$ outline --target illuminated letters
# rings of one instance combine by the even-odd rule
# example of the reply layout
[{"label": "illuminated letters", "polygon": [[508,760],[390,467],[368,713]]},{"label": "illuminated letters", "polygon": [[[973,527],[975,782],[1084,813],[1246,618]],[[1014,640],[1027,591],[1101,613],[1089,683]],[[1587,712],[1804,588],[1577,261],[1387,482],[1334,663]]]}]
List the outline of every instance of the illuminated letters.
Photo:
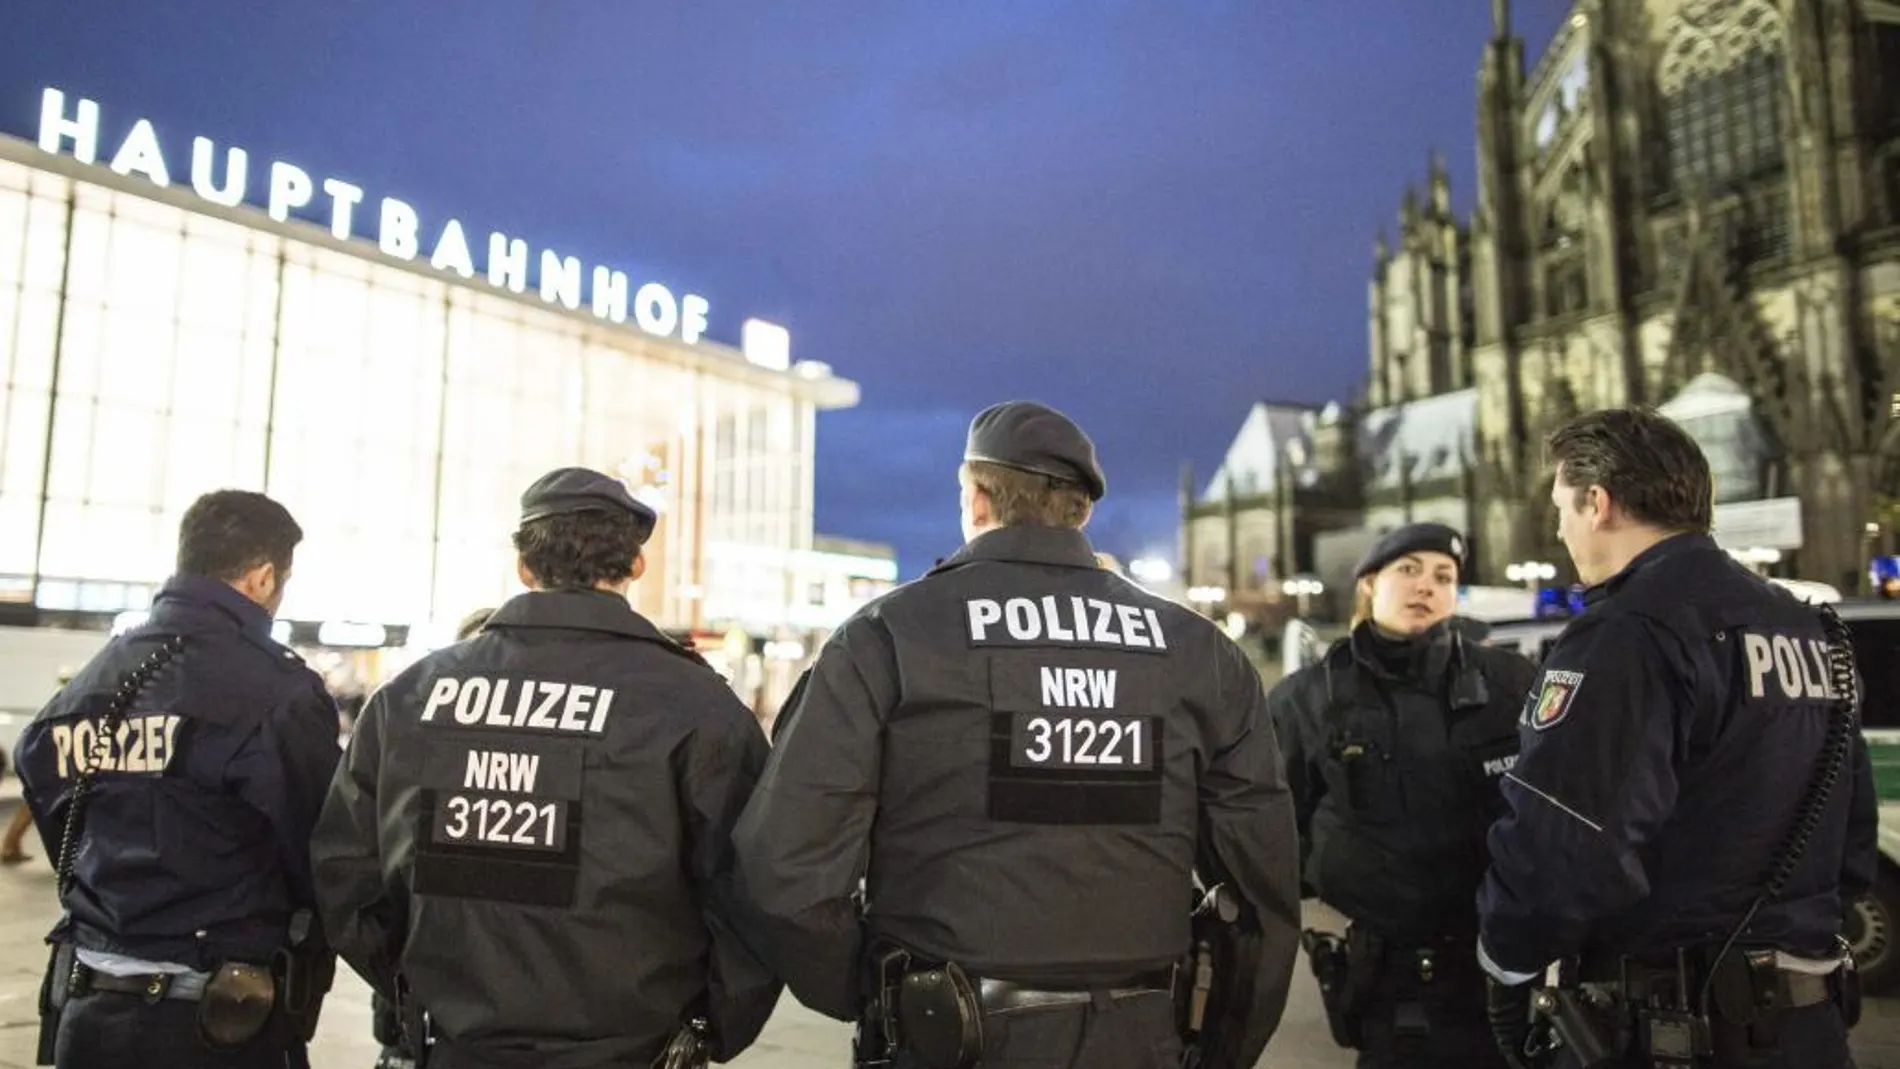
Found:
[{"label": "illuminated letters", "polygon": [[[575,312],[585,307],[597,318],[617,325],[632,320],[641,331],[697,344],[709,328],[710,305],[702,295],[677,292],[652,280],[634,287],[626,273],[567,256],[494,231],[489,238],[484,274],[491,285],[520,295],[529,292],[532,283],[540,300]],[[339,242],[355,239],[359,208],[368,203],[365,187],[336,177],[317,175],[284,160],[263,162],[262,207],[279,224],[318,215]],[[42,91],[38,143],[43,152],[97,165],[102,112],[99,103],[49,87]],[[201,200],[231,209],[245,204],[252,192],[248,153],[241,147],[220,148],[212,139],[198,135],[191,140],[189,167],[191,190]],[[139,176],[160,187],[171,187],[172,175],[158,131],[147,118],[131,121],[107,165],[120,176]],[[378,200],[375,242],[382,255],[403,262],[423,257],[422,214],[407,201],[384,196]],[[426,258],[431,269],[472,280],[479,269],[462,222],[452,217],[442,222]],[[775,336],[758,358],[747,344],[747,358],[773,370],[787,370],[789,338]]]}]

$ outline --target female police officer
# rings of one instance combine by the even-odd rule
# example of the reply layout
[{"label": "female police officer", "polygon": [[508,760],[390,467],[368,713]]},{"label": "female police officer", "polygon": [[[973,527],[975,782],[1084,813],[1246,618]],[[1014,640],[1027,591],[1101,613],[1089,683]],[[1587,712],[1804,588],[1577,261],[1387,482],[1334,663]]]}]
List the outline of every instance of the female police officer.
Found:
[{"label": "female police officer", "polygon": [[1383,537],[1358,566],[1354,628],[1319,661],[1282,681],[1268,696],[1296,802],[1305,888],[1352,920],[1343,949],[1335,939],[1311,943],[1336,1040],[1359,1049],[1358,1066],[1501,1066],[1486,1022],[1484,981],[1471,941],[1477,922],[1474,895],[1486,865],[1485,834],[1502,809],[1497,780],[1516,760],[1518,715],[1535,673],[1528,661],[1469,639],[1452,616],[1465,546],[1460,533],[1440,523],[1407,525]]}]

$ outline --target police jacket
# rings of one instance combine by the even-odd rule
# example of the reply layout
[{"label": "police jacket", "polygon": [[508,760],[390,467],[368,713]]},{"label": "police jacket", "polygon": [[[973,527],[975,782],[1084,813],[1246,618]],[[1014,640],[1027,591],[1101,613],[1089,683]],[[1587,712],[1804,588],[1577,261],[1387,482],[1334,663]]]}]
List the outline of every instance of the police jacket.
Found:
[{"label": "police jacket", "polygon": [[[985,532],[924,577],[873,602],[847,621],[823,648],[735,835],[743,892],[771,961],[805,1005],[848,1020],[860,1009],[857,969],[868,940],[897,944],[927,960],[958,962],[973,975],[1044,986],[1081,987],[1114,982],[1175,963],[1188,949],[1192,873],[1229,886],[1244,900],[1243,925],[1266,939],[1246,1009],[1263,1047],[1283,1007],[1296,948],[1299,911],[1292,811],[1257,675],[1240,651],[1205,619],[1100,568],[1080,531],[1023,526]],[[867,881],[862,919],[852,897],[861,876]]]},{"label": "police jacket", "polygon": [[716,673],[609,592],[525,592],[502,605],[478,635],[423,658],[383,686],[365,706],[312,843],[319,902],[339,953],[386,996],[401,982],[432,1019],[432,1033],[467,1062],[498,1067],[645,1064],[687,1016],[710,1014],[721,1061],[752,1042],[775,1003],[780,987],[728,933],[728,830],[763,766],[767,746],[756,721]]},{"label": "police jacket", "polygon": [[1417,945],[1448,936],[1468,941],[1476,935],[1475,892],[1486,868],[1485,835],[1504,809],[1498,781],[1517,758],[1517,718],[1536,672],[1531,663],[1514,653],[1469,641],[1449,620],[1414,640],[1388,640],[1365,622],[1331,648],[1324,659],[1282,680],[1268,698],[1286,761],[1300,828],[1304,883],[1327,903],[1388,940]]},{"label": "police jacket", "polygon": [[[269,612],[222,581],[181,574],[162,585],[145,624],[109,642],[43,709],[20,738],[16,759],[27,800],[50,858],[57,858],[77,776],[98,758],[98,773],[84,813],[73,870],[75,879],[54,937],[85,948],[206,970],[227,959],[263,961],[286,944],[290,916],[313,905],[308,839],[339,756],[337,713],[319,678],[294,653],[271,640]],[[101,749],[100,723],[120,683],[174,636],[184,641],[178,656],[151,678]]]},{"label": "police jacket", "polygon": [[[1522,975],[1572,953],[1668,953],[1673,947],[1718,944],[1744,915],[1781,850],[1812,778],[1836,709],[1826,635],[1816,610],[1746,571],[1703,534],[1667,538],[1587,595],[1587,606],[1553,646],[1524,712],[1523,750],[1503,789],[1510,812],[1490,833],[1492,864],[1480,894],[1484,952],[1496,970]],[[1843,914],[1843,898],[1870,887],[1875,869],[1877,811],[1868,756],[1854,732],[1850,759],[1802,859],[1778,897],[1763,907],[1740,942],[1815,958],[1830,956]]]}]

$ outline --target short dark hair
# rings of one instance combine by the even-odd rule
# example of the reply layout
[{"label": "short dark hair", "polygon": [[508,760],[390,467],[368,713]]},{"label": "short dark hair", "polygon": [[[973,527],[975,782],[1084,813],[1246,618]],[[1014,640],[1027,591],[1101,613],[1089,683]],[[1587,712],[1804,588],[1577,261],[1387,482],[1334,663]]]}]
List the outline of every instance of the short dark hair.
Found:
[{"label": "short dark hair", "polygon": [[1077,483],[986,461],[966,461],[964,466],[973,485],[984,492],[990,500],[992,517],[999,526],[1031,525],[1061,528],[1080,528],[1088,519],[1092,510],[1092,502],[1086,489]]},{"label": "short dark hair", "polygon": [[177,572],[232,582],[265,562],[275,566],[281,580],[289,572],[295,548],[304,536],[301,528],[282,504],[258,492],[226,489],[203,494],[187,509],[180,523],[176,563]]},{"label": "short dark hair", "polygon": [[515,532],[513,542],[527,570],[543,588],[551,590],[593,590],[602,582],[614,583],[628,578],[641,548],[641,533],[632,516],[600,511],[583,511],[557,514],[530,521]]},{"label": "short dark hair", "polygon": [[1579,416],[1550,434],[1546,448],[1561,485],[1575,489],[1579,507],[1590,486],[1601,486],[1633,519],[1665,530],[1705,533],[1712,527],[1713,485],[1708,460],[1696,442],[1675,422],[1649,408],[1629,407],[1595,411]]}]

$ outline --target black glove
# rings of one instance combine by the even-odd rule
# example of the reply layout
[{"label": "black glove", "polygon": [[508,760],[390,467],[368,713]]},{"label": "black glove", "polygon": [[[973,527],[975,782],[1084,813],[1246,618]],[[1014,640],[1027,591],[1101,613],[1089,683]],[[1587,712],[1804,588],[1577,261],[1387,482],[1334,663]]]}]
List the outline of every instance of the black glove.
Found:
[{"label": "black glove", "polygon": [[1525,1069],[1527,1063],[1525,1049],[1532,1027],[1530,1012],[1533,984],[1506,985],[1493,978],[1487,978],[1487,1016],[1494,1039],[1512,1069]]}]

